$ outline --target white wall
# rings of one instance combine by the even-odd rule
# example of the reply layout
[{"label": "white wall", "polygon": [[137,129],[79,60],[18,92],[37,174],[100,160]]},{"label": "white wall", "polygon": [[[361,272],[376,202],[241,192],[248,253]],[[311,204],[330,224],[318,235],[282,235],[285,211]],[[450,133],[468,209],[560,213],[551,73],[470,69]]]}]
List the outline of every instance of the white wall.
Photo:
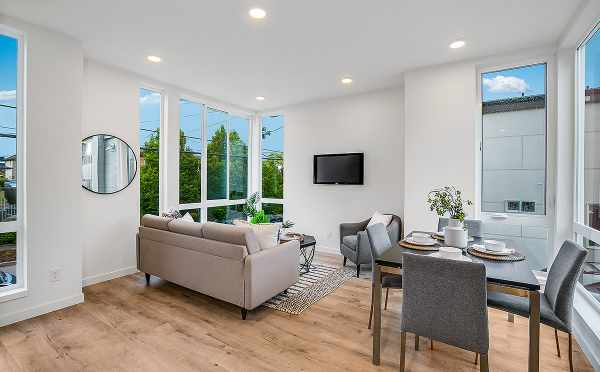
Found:
[{"label": "white wall", "polygon": [[[356,222],[369,218],[375,210],[402,216],[403,204],[403,88],[389,90],[293,106],[282,110],[285,122],[284,146],[285,154],[284,196],[285,200],[284,216],[296,222],[295,230],[315,235],[318,245],[318,249],[339,252],[339,223],[344,222]],[[365,152],[365,185],[313,185],[313,154],[338,153],[345,152]]]},{"label": "white wall", "polygon": [[[460,63],[421,69],[405,73],[405,112],[404,162],[405,176],[404,197],[405,205],[404,214],[406,232],[417,229],[431,230],[437,226],[437,216],[428,209],[426,202],[428,192],[435,188],[453,185],[463,192],[464,198],[475,201],[475,121],[477,109],[476,104],[476,69],[474,63]],[[472,215],[472,210],[466,212]]]},{"label": "white wall", "polygon": [[[80,192],[80,156],[83,61],[82,48],[79,42],[57,33],[0,15],[0,23],[24,32],[27,46],[26,93],[26,204],[26,216],[29,290],[27,297],[0,303],[0,326],[83,301],[81,282],[82,207],[78,196]],[[49,282],[49,270],[60,270],[58,282]]]},{"label": "white wall", "polygon": [[138,162],[138,170],[134,182],[123,190],[114,194],[103,195],[93,193],[81,188],[82,220],[83,246],[83,266],[84,286],[136,271],[135,233],[139,224],[139,123],[139,83],[129,75],[87,60],[84,65],[83,118],[81,129],[81,139],[93,134],[112,134],[127,142],[135,151]]}]

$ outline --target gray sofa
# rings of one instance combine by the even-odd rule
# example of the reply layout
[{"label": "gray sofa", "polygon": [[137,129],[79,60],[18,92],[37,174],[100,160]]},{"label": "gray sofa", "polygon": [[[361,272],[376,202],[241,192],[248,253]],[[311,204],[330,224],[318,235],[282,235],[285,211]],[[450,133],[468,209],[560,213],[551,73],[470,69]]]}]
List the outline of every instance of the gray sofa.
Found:
[{"label": "gray sofa", "polygon": [[234,304],[241,308],[242,318],[246,318],[247,310],[252,310],[298,281],[299,241],[292,241],[281,244],[269,249],[261,250],[256,235],[251,228],[214,223],[198,223],[149,215],[144,215],[137,236],[137,268],[144,273],[149,284],[150,274],[218,299]]},{"label": "gray sofa", "polygon": [[[357,277],[360,277],[360,268],[361,264],[371,264],[371,248],[367,234],[366,229],[370,219],[355,223],[344,223],[340,224],[340,251],[344,258],[344,265],[346,265],[347,259],[356,264],[357,268]],[[392,214],[392,220],[386,228],[388,232],[392,244],[395,244],[403,238],[403,227],[401,218]]]}]

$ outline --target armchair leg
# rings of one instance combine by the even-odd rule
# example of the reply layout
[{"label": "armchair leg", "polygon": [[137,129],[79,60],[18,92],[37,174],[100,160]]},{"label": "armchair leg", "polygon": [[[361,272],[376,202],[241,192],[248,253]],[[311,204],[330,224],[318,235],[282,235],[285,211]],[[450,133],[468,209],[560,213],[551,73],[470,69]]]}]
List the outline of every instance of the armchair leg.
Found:
[{"label": "armchair leg", "polygon": [[150,274],[146,273],[145,274],[146,284],[149,285],[150,283]]},{"label": "armchair leg", "polygon": [[489,372],[488,354],[481,354],[480,361],[480,371],[483,372]]},{"label": "armchair leg", "polygon": [[555,339],[556,342],[557,354],[560,359],[561,357],[559,342],[557,329],[554,329]]},{"label": "armchair leg", "polygon": [[415,350],[418,351],[419,349],[419,345],[420,339],[419,335],[416,335],[415,333]]},{"label": "armchair leg", "polygon": [[475,353],[475,357],[474,364],[476,365],[478,364],[479,354],[480,353]]},{"label": "armchair leg", "polygon": [[386,288],[385,304],[384,309],[385,310],[387,310],[388,297],[389,293],[389,288]]},{"label": "armchair leg", "polygon": [[360,264],[357,264],[357,278],[361,277],[360,276]]},{"label": "armchair leg", "polygon": [[347,257],[344,256],[343,259],[343,265],[345,268],[347,261]]},{"label": "armchair leg", "polygon": [[568,334],[569,342],[568,344],[569,348],[569,362],[570,372],[573,372],[573,363],[572,356],[573,352],[572,347],[572,337],[571,333]]},{"label": "armchair leg", "polygon": [[241,308],[241,312],[242,320],[246,320],[247,314],[247,309],[243,308]]}]

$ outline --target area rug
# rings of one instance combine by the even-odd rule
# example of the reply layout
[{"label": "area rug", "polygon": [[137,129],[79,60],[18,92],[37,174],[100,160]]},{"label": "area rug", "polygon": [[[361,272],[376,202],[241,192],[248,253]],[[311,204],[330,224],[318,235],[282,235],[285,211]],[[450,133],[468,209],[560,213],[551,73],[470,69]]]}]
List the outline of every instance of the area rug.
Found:
[{"label": "area rug", "polygon": [[341,268],[322,265],[313,265],[309,273],[300,275],[298,282],[291,286],[286,293],[279,294],[263,304],[265,306],[294,315],[298,315],[324,297],[328,295],[341,286],[347,281],[355,276],[355,272],[352,268],[346,267]]}]

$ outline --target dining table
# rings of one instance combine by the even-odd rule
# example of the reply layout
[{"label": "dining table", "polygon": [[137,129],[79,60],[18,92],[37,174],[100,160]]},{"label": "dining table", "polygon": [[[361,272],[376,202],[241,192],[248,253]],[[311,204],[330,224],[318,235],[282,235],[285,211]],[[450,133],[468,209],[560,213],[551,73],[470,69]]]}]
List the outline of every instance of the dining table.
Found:
[{"label": "dining table", "polygon": [[[540,284],[529,267],[526,260],[516,261],[502,261],[480,258],[470,254],[464,248],[463,255],[468,257],[474,262],[479,262],[485,264],[488,291],[498,291],[529,298],[529,337],[528,372],[539,372],[540,305]],[[381,276],[382,271],[394,271],[402,268],[402,257],[406,254],[429,255],[435,252],[407,248],[397,244],[390,248],[374,261],[373,270],[374,274],[373,305],[374,309],[373,330],[373,341],[372,364],[380,365],[381,325],[381,303],[382,293]],[[468,247],[474,244],[483,244],[483,238],[479,237],[469,238]],[[503,240],[508,248],[515,248],[514,243],[509,240]],[[438,241],[435,246],[444,246],[443,241]],[[425,231],[413,231],[421,233]],[[424,232],[433,235],[432,232]]]}]

